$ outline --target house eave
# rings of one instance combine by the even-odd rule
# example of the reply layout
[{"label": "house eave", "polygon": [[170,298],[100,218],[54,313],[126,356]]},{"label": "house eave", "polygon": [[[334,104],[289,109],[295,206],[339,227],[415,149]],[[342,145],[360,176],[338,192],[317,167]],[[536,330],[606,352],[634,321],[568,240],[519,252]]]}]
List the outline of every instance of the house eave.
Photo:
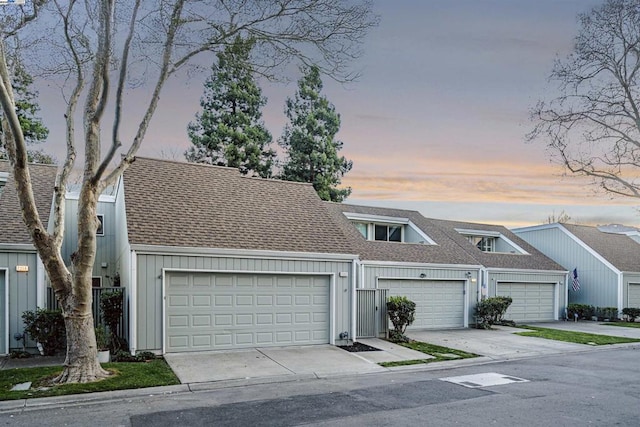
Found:
[{"label": "house eave", "polygon": [[0,251],[7,252],[36,252],[34,245],[30,244],[14,244],[0,243]]},{"label": "house eave", "polygon": [[280,259],[298,259],[305,260],[312,259],[322,261],[350,261],[359,260],[359,256],[355,254],[327,253],[303,252],[236,249],[216,248],[184,247],[153,245],[132,244],[130,249],[138,254],[177,254],[193,256],[207,256],[230,257]]}]

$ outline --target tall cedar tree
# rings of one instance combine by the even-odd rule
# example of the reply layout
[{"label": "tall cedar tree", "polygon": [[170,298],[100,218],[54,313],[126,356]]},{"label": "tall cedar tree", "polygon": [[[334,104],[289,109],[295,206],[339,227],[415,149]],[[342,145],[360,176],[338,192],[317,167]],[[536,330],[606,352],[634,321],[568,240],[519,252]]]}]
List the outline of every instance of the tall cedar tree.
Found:
[{"label": "tall cedar tree", "polygon": [[350,195],[352,188],[336,188],[341,184],[341,179],[352,167],[352,161],[338,155],[343,146],[342,142],[334,139],[340,127],[340,115],[335,111],[335,107],[320,93],[323,87],[318,66],[303,68],[303,76],[298,82],[298,89],[294,99],[288,98],[286,102],[286,114],[290,122],[286,126],[279,144],[286,152],[287,156],[282,168],[281,179],[292,181],[312,183],[321,199],[340,203]]},{"label": "tall cedar tree", "polygon": [[[11,65],[14,75],[14,89],[16,97],[16,111],[25,139],[26,144],[31,145],[38,144],[45,141],[48,135],[49,131],[44,125],[41,119],[37,114],[40,108],[37,102],[38,93],[32,90],[33,78],[24,68],[18,59],[13,58]],[[29,149],[27,152],[29,162],[44,164],[51,164],[55,163],[53,157],[47,154],[42,150]],[[0,138],[0,160],[7,160],[8,156],[4,144],[4,138]]]},{"label": "tall cedar tree", "polygon": [[196,115],[196,121],[189,124],[188,135],[193,145],[184,153],[188,161],[238,168],[244,174],[258,175],[262,177],[270,177],[272,169],[275,152],[269,148],[272,138],[261,119],[261,109],[267,102],[256,82],[253,67],[249,61],[251,52],[255,42],[237,37],[232,44],[226,46],[224,50],[217,54],[218,62],[212,66],[212,74],[205,82],[204,94],[200,101],[202,111]]}]

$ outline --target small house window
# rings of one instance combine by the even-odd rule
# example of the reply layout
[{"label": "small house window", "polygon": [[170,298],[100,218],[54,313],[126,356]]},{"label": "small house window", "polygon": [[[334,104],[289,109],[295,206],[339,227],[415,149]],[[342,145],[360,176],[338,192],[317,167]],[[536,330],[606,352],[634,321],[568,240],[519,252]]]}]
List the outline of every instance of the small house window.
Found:
[{"label": "small house window", "polygon": [[379,241],[402,242],[402,226],[397,225],[393,225],[375,224],[375,240]]},{"label": "small house window", "polygon": [[368,239],[368,224],[364,223],[363,223],[358,222],[354,223],[356,228],[362,235],[365,239]]},{"label": "small house window", "polygon": [[99,226],[96,233],[97,236],[104,236],[104,215],[98,213],[97,218],[99,222]]},{"label": "small house window", "polygon": [[92,277],[92,287],[95,288],[100,288],[102,284],[102,277]]},{"label": "small house window", "polygon": [[468,241],[474,245],[480,250],[484,252],[495,252],[495,237],[487,236],[467,236]]}]

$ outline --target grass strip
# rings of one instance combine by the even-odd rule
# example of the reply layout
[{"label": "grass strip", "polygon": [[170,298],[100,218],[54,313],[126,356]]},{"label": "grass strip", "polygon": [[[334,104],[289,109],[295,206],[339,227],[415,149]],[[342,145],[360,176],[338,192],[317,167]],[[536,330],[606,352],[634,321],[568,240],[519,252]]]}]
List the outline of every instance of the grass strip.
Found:
[{"label": "grass strip", "polygon": [[640,323],[632,322],[607,322],[602,324],[602,325],[611,326],[615,326],[633,328],[640,328]]},{"label": "grass strip", "polygon": [[623,343],[640,342],[640,339],[629,338],[612,336],[595,334],[580,332],[538,327],[526,325],[522,325],[518,327],[531,330],[529,331],[516,333],[517,335],[542,338],[551,340],[590,345],[607,345]]},{"label": "grass strip", "polygon": [[[8,369],[0,371],[0,400],[9,400],[67,395],[118,390],[132,389],[179,384],[179,380],[163,359],[157,359],[144,362],[132,362],[108,363],[101,365],[107,370],[114,374],[110,377],[93,383],[79,384],[51,385],[50,380],[62,371],[61,366],[56,366]],[[14,385],[31,381],[31,389],[24,391],[10,391]]]},{"label": "grass strip", "polygon": [[406,343],[399,343],[399,345],[430,355],[433,358],[396,361],[388,362],[380,362],[379,365],[385,367],[403,366],[419,364],[425,364],[429,363],[478,357],[478,355],[463,351],[418,341],[413,341]]}]

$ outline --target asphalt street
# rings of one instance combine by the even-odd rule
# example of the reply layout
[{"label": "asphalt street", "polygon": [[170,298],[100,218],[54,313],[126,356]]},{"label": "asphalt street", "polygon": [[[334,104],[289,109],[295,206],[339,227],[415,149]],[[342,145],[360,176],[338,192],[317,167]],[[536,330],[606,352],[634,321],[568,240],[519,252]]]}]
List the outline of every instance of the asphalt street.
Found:
[{"label": "asphalt street", "polygon": [[[439,370],[423,370],[417,369],[251,385],[165,395],[153,395],[63,406],[30,407],[0,413],[0,424],[14,426],[76,426],[99,425],[122,426],[289,426],[302,425],[325,426],[374,426],[435,425],[566,426],[603,425],[636,426],[640,423],[640,366],[638,359],[640,348],[636,346],[532,358]],[[507,384],[483,386],[481,378],[492,374],[508,378]],[[464,375],[466,386],[442,380]]]}]

